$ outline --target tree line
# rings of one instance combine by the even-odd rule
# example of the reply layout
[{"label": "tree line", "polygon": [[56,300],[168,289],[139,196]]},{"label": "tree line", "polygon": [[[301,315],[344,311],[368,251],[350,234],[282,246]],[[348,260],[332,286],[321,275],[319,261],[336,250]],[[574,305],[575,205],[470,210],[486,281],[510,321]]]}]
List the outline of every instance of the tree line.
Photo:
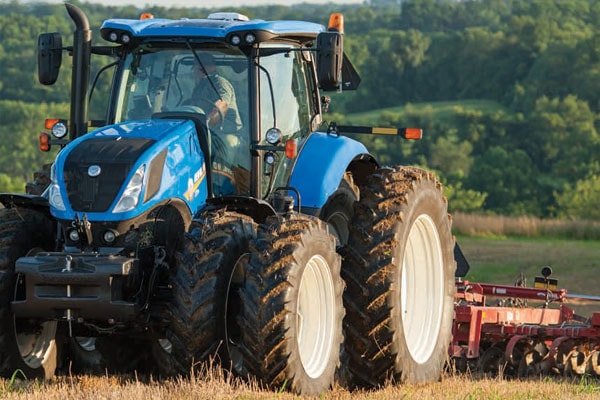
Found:
[{"label": "tree line", "polygon": [[[349,120],[371,113],[370,123],[422,127],[426,133],[422,142],[408,142],[376,137],[360,138],[386,164],[415,164],[437,171],[444,182],[452,210],[580,219],[600,219],[600,164],[597,156],[600,152],[599,120],[600,101],[600,2],[593,0],[485,0],[461,2],[446,0],[369,0],[360,5],[302,4],[290,6],[264,6],[235,9],[251,18],[308,20],[326,24],[325,18],[332,12],[343,12],[345,19],[345,48],[363,80],[358,91],[334,95],[328,119]],[[46,88],[36,81],[36,37],[42,32],[59,31],[68,42],[74,28],[62,5],[28,4],[11,1],[0,4],[0,187],[0,191],[21,190],[36,168],[51,160],[53,154],[43,154],[36,150],[37,137],[47,116],[68,116],[69,68],[63,68],[57,84]],[[74,1],[89,16],[96,44],[101,42],[98,31],[102,20],[111,17],[138,18],[142,11],[169,18],[202,17],[215,10],[152,7],[142,10],[136,7],[109,7]]]}]

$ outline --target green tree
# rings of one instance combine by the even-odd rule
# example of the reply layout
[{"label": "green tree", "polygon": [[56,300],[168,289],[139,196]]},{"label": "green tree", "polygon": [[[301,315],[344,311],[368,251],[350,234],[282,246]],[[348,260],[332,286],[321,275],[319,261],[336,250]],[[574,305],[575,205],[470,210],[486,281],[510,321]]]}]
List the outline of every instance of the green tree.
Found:
[{"label": "green tree", "polygon": [[574,181],[584,178],[590,171],[597,172],[595,165],[600,143],[600,137],[595,127],[597,117],[590,109],[586,102],[579,100],[575,95],[568,95],[563,99],[542,97],[536,102],[535,109],[529,117],[528,124],[530,128],[527,137],[523,138],[523,147],[532,158],[540,171],[551,175],[563,183],[569,181]]},{"label": "green tree", "polygon": [[470,189],[465,189],[460,181],[454,185],[448,184],[444,186],[444,194],[448,201],[449,212],[453,213],[456,212],[463,212],[467,213],[472,212],[481,212],[484,204],[487,197],[487,193],[483,193]]},{"label": "green tree", "polygon": [[542,211],[536,195],[536,170],[529,157],[523,150],[508,151],[502,147],[494,146],[475,158],[471,173],[468,179],[466,188],[487,193],[484,205],[486,209],[491,210],[500,214],[517,215],[525,214],[542,215]]},{"label": "green tree", "polygon": [[22,193],[25,187],[25,183],[22,179],[10,176],[4,173],[0,173],[0,193]]},{"label": "green tree", "polygon": [[[22,182],[31,181],[34,171],[38,170],[43,164],[51,162],[55,155],[55,151],[44,153],[38,149],[38,137],[40,132],[44,131],[44,120],[47,118],[68,116],[68,104],[31,104],[13,101],[0,101],[0,162],[2,173],[16,180],[11,182]],[[19,192],[25,190],[23,186]]]},{"label": "green tree", "polygon": [[579,180],[573,184],[569,183],[565,184],[563,191],[561,193],[555,192],[555,196],[558,207],[560,216],[572,219],[588,220],[589,219],[600,221],[600,176],[596,175],[590,175],[583,179]]}]

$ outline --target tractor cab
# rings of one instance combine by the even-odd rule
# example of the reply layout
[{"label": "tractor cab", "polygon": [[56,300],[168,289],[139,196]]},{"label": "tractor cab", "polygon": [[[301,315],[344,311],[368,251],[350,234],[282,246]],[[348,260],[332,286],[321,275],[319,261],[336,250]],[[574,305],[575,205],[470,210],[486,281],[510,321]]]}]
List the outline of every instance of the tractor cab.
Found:
[{"label": "tractor cab", "polygon": [[[312,80],[312,58],[294,50],[294,45],[260,46],[267,54],[258,58],[260,64],[255,66],[239,47],[201,43],[187,47],[186,43],[148,44],[144,43],[128,52],[124,57],[115,82],[113,112],[114,123],[144,119],[189,119],[195,122],[202,150],[211,160],[213,191],[214,196],[239,195],[250,195],[251,142],[255,149],[266,149],[260,160],[260,187],[254,188],[265,195],[271,192],[274,186],[281,186],[289,176],[289,171],[297,152],[296,148],[321,122],[319,98]],[[250,74],[257,74],[256,86],[249,86]],[[203,86],[204,97],[195,97],[193,93]],[[225,103],[223,111],[218,109],[217,103]],[[209,116],[216,113],[216,119]],[[214,65],[204,65],[208,61]]]},{"label": "tractor cab", "polygon": [[[327,32],[322,25],[307,22],[250,20],[239,13],[214,13],[203,19],[163,20],[144,13],[139,20],[110,19],[104,22],[101,28],[102,38],[118,46],[85,48],[90,44],[77,45],[77,31],[74,42],[74,54],[110,54],[116,58],[105,123],[110,124],[163,119],[192,121],[197,133],[200,150],[205,158],[208,199],[236,196],[268,199],[288,182],[298,153],[305,141],[322,124],[322,108],[319,90],[338,90],[342,85],[342,58],[346,67],[353,68],[344,56],[341,44],[342,34],[340,25],[331,26]],[[60,40],[55,33],[40,36],[40,69],[40,83],[53,83],[60,64],[57,47]],[[72,112],[70,127],[77,127],[86,116]],[[90,68],[88,62],[75,65],[81,57],[74,57],[74,70]],[[81,136],[85,131],[71,133],[71,139]],[[73,91],[80,91],[86,85],[75,85]],[[331,21],[339,21],[341,16],[337,15]],[[346,81],[345,88],[351,88],[352,84]]]}]

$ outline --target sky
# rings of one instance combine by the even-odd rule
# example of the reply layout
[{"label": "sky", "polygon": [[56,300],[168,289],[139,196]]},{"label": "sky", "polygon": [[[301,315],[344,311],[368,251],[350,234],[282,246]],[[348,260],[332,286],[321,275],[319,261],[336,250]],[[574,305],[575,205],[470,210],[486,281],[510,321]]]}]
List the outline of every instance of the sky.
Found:
[{"label": "sky", "polygon": [[[81,0],[85,2],[101,4],[107,6],[112,6],[135,5],[141,8],[148,6],[176,7],[180,8],[189,7],[207,8],[230,7],[270,5],[274,4],[283,5],[287,5],[303,3],[316,3],[325,4],[329,3],[338,4],[355,4],[362,3],[364,0],[215,0],[123,0]],[[53,3],[60,4],[66,2],[63,0],[18,0],[23,3]]]}]

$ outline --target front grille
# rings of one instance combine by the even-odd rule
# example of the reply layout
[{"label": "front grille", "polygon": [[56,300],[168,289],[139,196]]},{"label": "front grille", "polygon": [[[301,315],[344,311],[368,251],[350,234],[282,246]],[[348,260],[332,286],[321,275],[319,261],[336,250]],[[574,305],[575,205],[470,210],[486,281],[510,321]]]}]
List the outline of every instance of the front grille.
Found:
[{"label": "front grille", "polygon": [[[89,212],[104,212],[108,210],[124,183],[134,163],[145,150],[153,144],[153,140],[134,138],[127,138],[119,137],[118,139],[112,138],[94,138],[82,142],[68,154],[64,169],[65,183],[70,204],[74,211]],[[88,168],[92,165],[100,165],[101,171],[98,176],[93,177],[88,174]]]}]

